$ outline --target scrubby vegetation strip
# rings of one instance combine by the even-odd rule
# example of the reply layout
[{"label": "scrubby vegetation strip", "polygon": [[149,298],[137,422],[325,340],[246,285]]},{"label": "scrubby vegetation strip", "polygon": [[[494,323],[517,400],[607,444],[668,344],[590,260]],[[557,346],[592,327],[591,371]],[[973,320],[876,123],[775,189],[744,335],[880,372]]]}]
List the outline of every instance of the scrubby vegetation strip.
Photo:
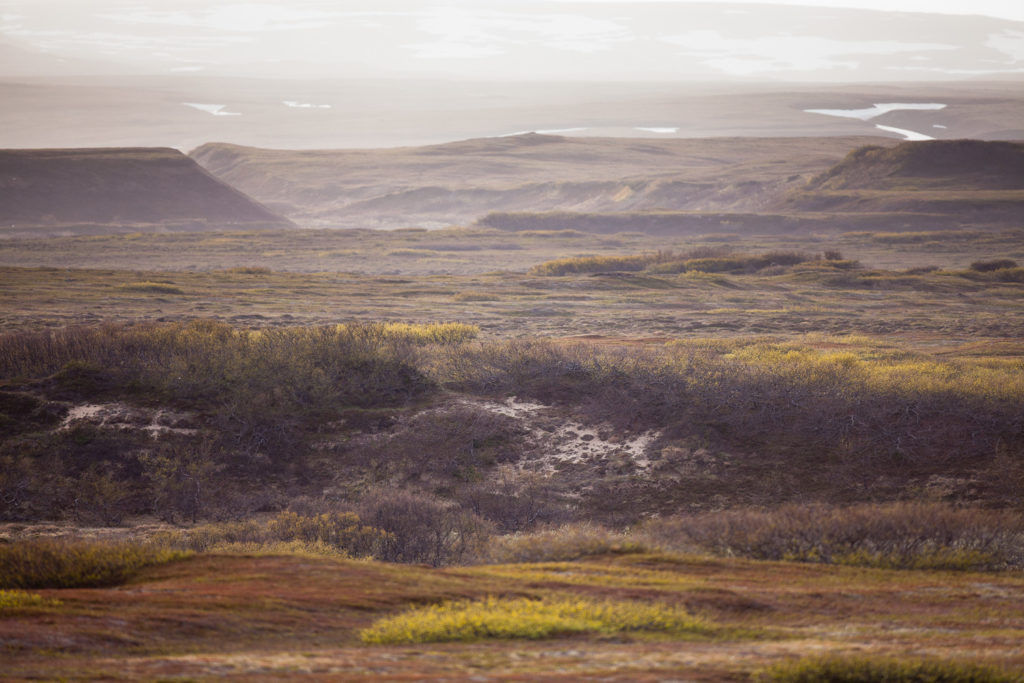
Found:
[{"label": "scrubby vegetation strip", "polygon": [[529,274],[544,276],[554,276],[611,271],[646,272],[654,274],[677,274],[690,272],[748,274],[758,272],[770,267],[787,267],[819,260],[833,267],[849,268],[855,266],[855,262],[843,261],[839,253],[831,249],[821,256],[792,251],[778,251],[759,254],[747,254],[735,252],[727,247],[705,247],[678,254],[671,251],[660,251],[647,254],[615,256],[584,256],[563,258],[545,262],[533,267]]},{"label": "scrubby vegetation strip", "polygon": [[112,586],[125,582],[143,567],[169,562],[187,557],[190,553],[134,543],[107,543],[38,538],[22,540],[0,546],[0,589],[64,588]]},{"label": "scrubby vegetation strip", "polygon": [[688,516],[669,517],[645,522],[636,533],[639,542],[667,550],[709,552],[716,555],[769,560],[801,561],[895,569],[993,570],[1024,568],[1024,516],[1016,512],[978,509],[959,509],[940,503],[891,503],[844,506],[812,505],[785,505],[771,511],[731,510]]},{"label": "scrubby vegetation strip", "polygon": [[1011,673],[996,667],[970,663],[938,660],[902,659],[866,655],[846,657],[814,657],[776,665],[755,674],[754,679],[761,683],[1020,683],[1024,678],[1021,674]]}]

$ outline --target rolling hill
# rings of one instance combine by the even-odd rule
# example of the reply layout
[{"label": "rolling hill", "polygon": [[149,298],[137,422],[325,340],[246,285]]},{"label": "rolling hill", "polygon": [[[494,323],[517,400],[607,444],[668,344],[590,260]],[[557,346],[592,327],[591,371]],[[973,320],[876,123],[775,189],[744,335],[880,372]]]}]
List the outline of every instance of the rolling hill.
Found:
[{"label": "rolling hill", "polygon": [[586,138],[530,133],[512,136],[469,140],[439,145],[390,149],[299,151],[269,150],[217,143],[200,146],[190,154],[205,169],[303,226],[356,228],[439,227],[472,222],[492,212],[591,212],[684,211],[744,213],[759,212],[841,160],[853,147],[880,140],[876,137],[656,139]]},{"label": "rolling hill", "polygon": [[146,230],[264,229],[294,227],[291,222],[273,213],[242,193],[212,176],[181,152],[166,148],[112,148],[96,149],[0,150],[0,225],[6,234],[95,233]]},{"label": "rolling hill", "polygon": [[969,140],[950,140],[907,143],[888,148],[865,146],[852,151],[843,161],[811,180],[804,188],[785,197],[774,208],[785,211],[823,211],[841,214],[894,213],[933,216],[938,227],[985,226],[1019,227],[1024,211],[1024,143]]}]

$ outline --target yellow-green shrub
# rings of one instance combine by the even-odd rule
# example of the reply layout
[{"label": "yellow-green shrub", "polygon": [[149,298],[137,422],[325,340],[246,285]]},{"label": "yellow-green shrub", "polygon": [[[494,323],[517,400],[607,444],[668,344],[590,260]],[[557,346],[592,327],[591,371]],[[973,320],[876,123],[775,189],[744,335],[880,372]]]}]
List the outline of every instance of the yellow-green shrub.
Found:
[{"label": "yellow-green shrub", "polygon": [[459,641],[474,641],[484,639],[542,639],[577,633],[591,633],[656,632],[676,635],[708,633],[710,629],[708,625],[677,607],[630,601],[600,601],[584,598],[516,599],[489,597],[481,601],[461,601],[414,609],[402,614],[382,619],[359,633],[365,643],[384,644]]},{"label": "yellow-green shrub", "polygon": [[69,541],[49,539],[29,539],[0,546],[0,588],[62,588],[107,586],[121,584],[145,566],[169,562],[186,557],[190,554],[182,551],[163,549],[140,544]]},{"label": "yellow-green shrub", "polygon": [[0,615],[6,613],[57,606],[61,604],[60,600],[44,598],[40,595],[18,590],[4,590],[0,589]]}]

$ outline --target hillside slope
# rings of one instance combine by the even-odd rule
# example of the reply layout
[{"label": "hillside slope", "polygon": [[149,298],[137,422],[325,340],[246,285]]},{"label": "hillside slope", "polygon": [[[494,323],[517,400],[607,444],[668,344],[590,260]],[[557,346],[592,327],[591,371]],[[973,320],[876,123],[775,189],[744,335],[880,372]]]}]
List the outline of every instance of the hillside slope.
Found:
[{"label": "hillside slope", "polygon": [[842,213],[893,212],[935,215],[940,224],[1017,226],[1024,215],[1024,143],[968,140],[905,143],[889,148],[866,146],[852,151],[845,159],[778,203],[775,209],[791,211],[825,211]]},{"label": "hillside slope", "polygon": [[254,229],[292,227],[291,223],[211,175],[179,151],[167,148],[112,148],[102,149],[0,150],[0,224],[5,232],[40,234],[51,232],[93,233],[154,229],[196,230],[234,228]]},{"label": "hillside slope", "polygon": [[553,211],[604,212],[671,210],[756,213],[842,159],[851,148],[877,138],[755,138],[663,139],[581,138],[530,133],[507,137],[478,139],[424,147],[366,150],[290,151],[258,149],[218,143],[203,144],[190,155],[213,174],[304,226],[387,228],[410,226],[436,227],[468,223],[494,211],[537,212]]}]

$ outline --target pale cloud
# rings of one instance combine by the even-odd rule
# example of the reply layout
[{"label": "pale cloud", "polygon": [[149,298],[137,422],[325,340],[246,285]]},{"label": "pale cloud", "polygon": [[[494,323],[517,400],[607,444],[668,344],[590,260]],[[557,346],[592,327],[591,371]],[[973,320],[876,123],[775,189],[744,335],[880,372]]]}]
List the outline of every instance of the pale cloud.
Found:
[{"label": "pale cloud", "polygon": [[187,50],[224,47],[225,43],[239,44],[253,42],[250,36],[164,36],[101,32],[75,32],[64,30],[49,30],[45,31],[21,29],[9,31],[9,35],[29,40],[39,48],[47,50],[60,50],[78,48],[93,48],[109,53],[117,51],[134,51],[145,52],[150,55],[172,55]]},{"label": "pale cloud", "polygon": [[543,3],[569,3],[581,5],[596,5],[614,3],[630,4],[649,3],[684,5],[699,2],[703,4],[732,5],[794,5],[843,9],[861,9],[892,12],[907,12],[988,16],[1024,22],[1024,4],[1017,0],[974,0],[967,2],[959,0],[757,0],[539,0]]},{"label": "pale cloud", "polygon": [[416,50],[419,57],[436,57],[469,58],[501,54],[507,47],[527,45],[541,46],[567,51],[589,53],[607,50],[615,44],[633,39],[632,33],[625,27],[613,21],[579,15],[559,14],[517,14],[488,11],[472,11],[461,8],[446,7],[432,10],[421,15],[416,22],[416,29],[435,38],[431,41],[416,43],[404,46]]},{"label": "pale cloud", "polygon": [[891,55],[957,49],[957,46],[935,43],[907,43],[895,41],[839,40],[810,36],[775,35],[750,38],[729,38],[714,30],[698,30],[671,36],[661,36],[660,41],[680,47],[680,55],[700,58],[704,64],[732,75],[745,76],[778,71],[853,70],[859,66],[857,55]]},{"label": "pale cloud", "polygon": [[482,44],[462,43],[445,41],[439,42],[413,43],[401,46],[413,51],[416,58],[430,60],[465,59],[473,59],[502,55],[505,51],[496,47]]},{"label": "pale cloud", "polygon": [[340,13],[294,8],[283,5],[260,3],[232,3],[190,11],[162,11],[149,9],[103,14],[101,18],[124,24],[152,24],[246,33],[253,32],[299,30],[329,26]]}]

